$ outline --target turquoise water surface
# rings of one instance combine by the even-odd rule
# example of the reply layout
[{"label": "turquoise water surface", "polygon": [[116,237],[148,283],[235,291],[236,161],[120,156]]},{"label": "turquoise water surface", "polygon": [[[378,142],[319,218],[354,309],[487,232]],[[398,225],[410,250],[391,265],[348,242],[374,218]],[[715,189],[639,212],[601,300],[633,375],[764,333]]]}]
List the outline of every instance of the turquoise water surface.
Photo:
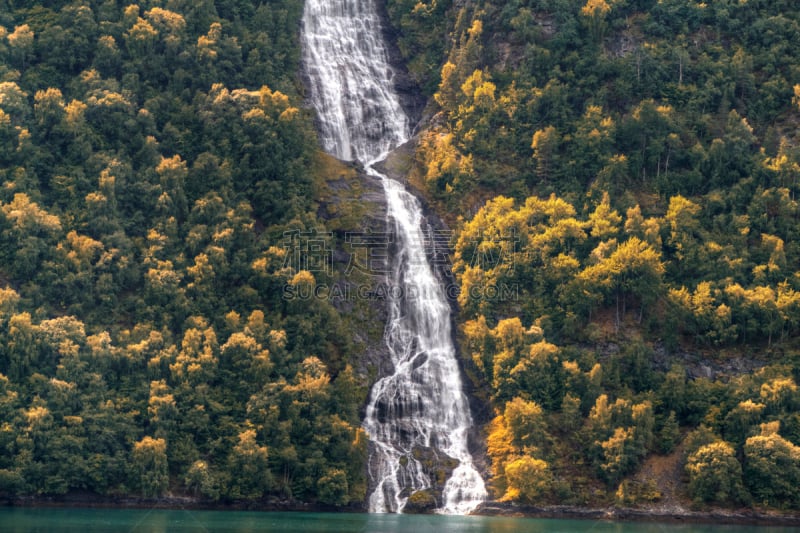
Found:
[{"label": "turquoise water surface", "polygon": [[781,533],[798,532],[800,528],[765,527],[720,525],[640,523],[487,517],[387,515],[315,513],[276,513],[268,512],[89,509],[1,508],[0,513],[0,532],[74,532],[79,533],[120,532],[177,532],[200,531],[237,533],[254,532],[330,533],[369,532],[406,533],[599,533],[605,532],[626,533],[684,532],[711,533]]}]

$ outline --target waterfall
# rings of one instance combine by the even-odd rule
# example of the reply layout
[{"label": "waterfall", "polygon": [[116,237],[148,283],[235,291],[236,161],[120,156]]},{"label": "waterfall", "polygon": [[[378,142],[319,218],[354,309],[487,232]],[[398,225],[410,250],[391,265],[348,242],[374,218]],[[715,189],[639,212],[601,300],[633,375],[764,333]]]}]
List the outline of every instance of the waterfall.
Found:
[{"label": "waterfall", "polygon": [[303,59],[309,82],[310,97],[318,115],[321,141],[325,150],[339,158],[361,162],[369,174],[382,181],[387,199],[387,216],[396,251],[390,275],[389,317],[385,337],[394,371],[373,384],[363,425],[370,439],[369,476],[374,489],[369,497],[369,512],[402,512],[411,493],[435,487],[419,458],[424,453],[444,454],[457,464],[442,489],[440,513],[467,514],[487,497],[483,480],[475,468],[467,443],[472,420],[463,387],[452,338],[450,309],[445,292],[426,256],[423,228],[426,224],[419,201],[398,183],[380,174],[373,165],[383,160],[392,149],[408,140],[410,125],[393,86],[394,74],[381,33],[381,21],[372,0],[306,0],[303,18]]}]

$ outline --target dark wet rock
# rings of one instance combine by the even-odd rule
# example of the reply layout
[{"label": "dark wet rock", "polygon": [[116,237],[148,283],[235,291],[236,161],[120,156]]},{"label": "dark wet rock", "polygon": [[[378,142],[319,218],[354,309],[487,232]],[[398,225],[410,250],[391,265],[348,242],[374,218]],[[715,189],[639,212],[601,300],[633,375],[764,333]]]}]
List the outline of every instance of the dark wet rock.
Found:
[{"label": "dark wet rock", "polygon": [[387,204],[382,184],[379,179],[369,175],[357,164],[339,161],[332,156],[321,154],[324,181],[318,194],[318,216],[331,231],[331,274],[329,296],[330,302],[341,314],[351,334],[356,358],[354,369],[367,385],[371,385],[375,378],[391,370],[390,358],[383,337],[388,312],[385,287],[388,264],[388,249],[385,241]]},{"label": "dark wet rock", "polygon": [[404,514],[425,514],[432,513],[437,507],[437,501],[436,497],[431,489],[427,489],[414,492],[409,497],[406,505],[404,509]]},{"label": "dark wet rock", "polygon": [[490,516],[527,517],[544,518],[602,520],[674,523],[693,523],[751,525],[783,525],[797,527],[800,523],[800,515],[790,513],[762,512],[751,509],[728,509],[716,508],[700,511],[694,511],[677,505],[650,506],[643,508],[632,508],[611,506],[603,508],[553,505],[547,506],[525,505],[503,502],[488,501],[483,504],[472,514]]}]

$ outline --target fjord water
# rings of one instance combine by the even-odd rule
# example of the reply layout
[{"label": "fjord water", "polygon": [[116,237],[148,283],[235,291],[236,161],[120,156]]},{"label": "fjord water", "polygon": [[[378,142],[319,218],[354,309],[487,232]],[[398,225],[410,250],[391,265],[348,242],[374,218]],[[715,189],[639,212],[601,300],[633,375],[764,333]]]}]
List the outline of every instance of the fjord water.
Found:
[{"label": "fjord water", "polygon": [[320,139],[325,150],[341,159],[360,162],[369,174],[382,181],[387,199],[388,223],[395,251],[389,281],[392,285],[385,339],[392,359],[393,372],[379,380],[372,389],[363,425],[370,438],[369,476],[374,489],[369,497],[369,512],[402,512],[411,493],[434,486],[417,455],[429,451],[458,461],[442,491],[440,513],[467,514],[487,497],[483,480],[475,468],[468,447],[468,433],[472,425],[468,401],[464,393],[452,338],[450,309],[443,287],[427,259],[422,232],[426,224],[419,201],[398,183],[380,174],[372,165],[384,159],[391,150],[408,140],[410,126],[394,87],[394,72],[389,61],[374,0],[307,0],[303,18],[303,57],[312,102],[318,114]]},{"label": "fjord water", "polygon": [[789,533],[798,529],[773,527],[730,526],[693,524],[619,523],[610,522],[467,516],[368,514],[285,513],[220,511],[155,510],[0,508],[0,531],[15,533],[122,533],[158,533],[208,531],[219,533],[285,532],[298,533],[352,533],[356,532],[409,533],[662,533]]}]

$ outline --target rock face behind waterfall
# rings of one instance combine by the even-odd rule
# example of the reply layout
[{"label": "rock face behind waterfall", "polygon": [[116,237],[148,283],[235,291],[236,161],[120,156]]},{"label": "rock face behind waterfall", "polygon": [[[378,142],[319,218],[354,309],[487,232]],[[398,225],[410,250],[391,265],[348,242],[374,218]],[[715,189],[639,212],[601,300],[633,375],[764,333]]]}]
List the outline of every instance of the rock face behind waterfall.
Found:
[{"label": "rock face behind waterfall", "polygon": [[319,196],[317,214],[332,231],[332,263],[334,294],[331,301],[335,308],[339,311],[352,334],[354,349],[360,354],[355,371],[366,380],[373,376],[372,381],[392,370],[387,348],[383,338],[384,327],[388,319],[385,293],[387,264],[376,264],[373,272],[350,269],[356,251],[380,259],[382,250],[355,249],[347,242],[348,236],[357,235],[368,231],[378,234],[386,234],[387,206],[382,184],[372,176],[367,175],[360,165],[341,162],[326,154],[321,154],[325,170],[320,173],[324,179]]},{"label": "rock face behind waterfall", "polygon": [[386,11],[386,6],[384,2],[376,2],[376,8],[382,23],[382,29],[389,63],[394,70],[394,87],[400,103],[412,125],[419,124],[422,119],[428,101],[405,67],[402,54],[396,44],[398,36],[395,30],[388,23],[389,17]]}]

